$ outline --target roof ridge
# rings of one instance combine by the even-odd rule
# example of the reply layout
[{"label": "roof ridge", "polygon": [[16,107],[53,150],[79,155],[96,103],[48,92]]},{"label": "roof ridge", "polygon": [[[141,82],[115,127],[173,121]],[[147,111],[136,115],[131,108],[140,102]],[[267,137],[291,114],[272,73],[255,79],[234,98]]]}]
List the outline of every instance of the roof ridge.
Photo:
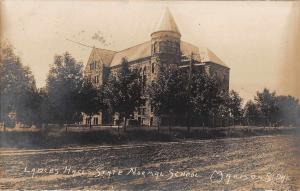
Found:
[{"label": "roof ridge", "polygon": [[108,51],[114,52],[117,53],[118,51],[107,49],[94,47],[93,49],[103,50]]},{"label": "roof ridge", "polygon": [[149,39],[148,41],[141,43],[138,44],[127,48],[119,51],[115,53],[117,53],[122,52],[126,50],[131,49],[143,44],[151,42],[150,41]]}]

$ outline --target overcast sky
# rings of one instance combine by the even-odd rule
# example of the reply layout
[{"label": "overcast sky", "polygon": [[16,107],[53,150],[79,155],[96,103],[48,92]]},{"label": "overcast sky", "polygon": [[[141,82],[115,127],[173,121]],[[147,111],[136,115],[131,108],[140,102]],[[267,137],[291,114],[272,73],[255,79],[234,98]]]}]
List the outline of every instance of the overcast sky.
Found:
[{"label": "overcast sky", "polygon": [[300,97],[299,88],[295,77],[299,72],[299,48],[300,43],[299,28],[299,6],[294,2],[214,2],[178,1],[174,2],[160,1],[153,2],[147,1],[143,2],[129,1],[124,2],[116,1],[112,2],[104,1],[58,1],[2,1],[1,9],[2,25],[2,39],[7,39],[15,48],[16,53],[20,56],[24,64],[30,66],[36,79],[38,87],[44,86],[47,73],[55,55],[68,51],[77,59],[86,63],[92,49],[69,42],[66,38],[101,48],[116,50],[121,50],[139,43],[150,40],[150,35],[165,7],[169,7],[182,34],[182,39],[195,45],[207,47],[211,50],[230,67],[230,88],[237,91],[246,99],[253,98],[257,90],[261,90],[265,87],[276,91],[280,94],[289,94]]}]

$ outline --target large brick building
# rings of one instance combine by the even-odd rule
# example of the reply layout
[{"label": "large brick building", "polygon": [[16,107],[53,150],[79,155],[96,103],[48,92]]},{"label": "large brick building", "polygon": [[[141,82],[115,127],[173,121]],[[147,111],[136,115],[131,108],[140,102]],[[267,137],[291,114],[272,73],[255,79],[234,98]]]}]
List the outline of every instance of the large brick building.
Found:
[{"label": "large brick building", "polygon": [[[152,32],[148,41],[142,43],[128,48],[124,50],[118,51],[109,50],[97,48],[93,48],[85,68],[85,76],[91,80],[95,86],[99,86],[107,79],[109,71],[113,73],[119,68],[124,58],[128,61],[130,67],[139,68],[144,81],[149,82],[154,81],[160,65],[173,64],[182,65],[180,66],[188,65],[191,59],[192,59],[195,66],[204,67],[204,71],[209,74],[213,74],[221,80],[225,89],[229,89],[229,69],[210,49],[203,47],[198,47],[190,43],[181,40],[181,34],[170,11],[166,9],[154,31]],[[134,114],[134,118],[142,125],[153,125],[156,121],[150,106],[146,101],[145,106],[138,108],[136,113]],[[92,123],[94,125],[108,123],[104,114],[101,114],[93,116]],[[88,119],[84,117],[84,123],[88,123]]]}]

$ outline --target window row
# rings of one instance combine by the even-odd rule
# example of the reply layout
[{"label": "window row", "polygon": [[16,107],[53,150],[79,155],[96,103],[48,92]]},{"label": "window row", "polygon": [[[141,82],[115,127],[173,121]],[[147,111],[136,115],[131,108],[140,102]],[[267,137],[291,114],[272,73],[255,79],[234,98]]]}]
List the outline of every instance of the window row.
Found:
[{"label": "window row", "polygon": [[[98,117],[94,117],[93,120],[92,125],[98,125],[99,123]],[[86,118],[86,124],[90,124],[91,120],[90,118]]]},{"label": "window row", "polygon": [[[147,68],[149,67],[144,67],[142,70],[141,76],[142,75],[148,75],[146,74],[147,72]],[[155,71],[155,63],[151,63],[151,73],[154,73]]]},{"label": "window row", "polygon": [[162,42],[157,42],[155,43],[153,48],[153,52],[157,53],[160,52],[166,52],[179,53],[180,51],[180,47],[178,43],[171,41],[160,41]]}]

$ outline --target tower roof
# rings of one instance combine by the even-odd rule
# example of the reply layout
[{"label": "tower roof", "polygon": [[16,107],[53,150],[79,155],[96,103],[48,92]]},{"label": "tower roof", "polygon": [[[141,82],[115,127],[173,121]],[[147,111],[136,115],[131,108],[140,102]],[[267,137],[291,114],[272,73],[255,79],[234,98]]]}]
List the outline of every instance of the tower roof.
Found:
[{"label": "tower roof", "polygon": [[164,12],[156,26],[154,32],[164,31],[175,32],[179,34],[180,34],[179,30],[173,17],[169,9],[167,7]]}]

